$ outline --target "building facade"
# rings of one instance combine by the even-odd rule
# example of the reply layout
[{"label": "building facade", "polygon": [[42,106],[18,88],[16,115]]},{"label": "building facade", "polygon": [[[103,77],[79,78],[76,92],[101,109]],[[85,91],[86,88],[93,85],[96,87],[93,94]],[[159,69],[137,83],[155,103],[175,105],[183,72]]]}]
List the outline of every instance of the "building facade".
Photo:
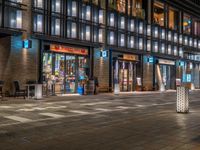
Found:
[{"label": "building facade", "polygon": [[172,1],[168,0],[30,0],[0,0],[0,80],[6,81],[4,90],[12,93],[13,89],[12,82],[17,79],[22,85],[29,80],[33,80],[43,84],[47,89],[51,89],[53,84],[55,93],[69,94],[67,93],[76,93],[80,86],[85,85],[88,79],[97,77],[99,81],[99,90],[103,92],[113,92],[150,91],[176,89],[177,85],[184,84],[192,89],[200,87],[200,14],[199,10],[200,6],[199,1],[194,1],[186,0],[182,1],[176,0]]}]

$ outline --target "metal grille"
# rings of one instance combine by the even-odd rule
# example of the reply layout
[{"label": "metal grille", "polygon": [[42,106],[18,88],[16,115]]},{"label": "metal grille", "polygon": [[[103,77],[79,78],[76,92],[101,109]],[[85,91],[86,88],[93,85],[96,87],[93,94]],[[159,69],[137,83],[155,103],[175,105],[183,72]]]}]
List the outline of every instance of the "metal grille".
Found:
[{"label": "metal grille", "polygon": [[189,89],[183,86],[179,86],[178,88],[177,86],[177,112],[184,113],[190,112],[189,111]]}]

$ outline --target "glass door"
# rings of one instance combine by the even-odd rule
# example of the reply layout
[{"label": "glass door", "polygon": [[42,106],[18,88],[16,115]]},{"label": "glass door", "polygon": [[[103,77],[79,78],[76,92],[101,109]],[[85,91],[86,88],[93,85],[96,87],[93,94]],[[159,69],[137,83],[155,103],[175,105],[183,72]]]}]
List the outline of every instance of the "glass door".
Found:
[{"label": "glass door", "polygon": [[64,54],[55,54],[55,69],[53,74],[55,75],[52,78],[53,83],[54,82],[55,87],[54,91],[55,89],[55,93],[63,93],[64,91],[64,86],[65,70],[65,58]]},{"label": "glass door", "polygon": [[76,58],[77,57],[73,56],[66,55],[66,68],[65,81],[66,85],[65,83],[65,88],[66,92],[64,93],[75,93],[76,91],[76,79],[77,81],[76,74],[77,70],[76,67],[77,69],[76,64]]}]

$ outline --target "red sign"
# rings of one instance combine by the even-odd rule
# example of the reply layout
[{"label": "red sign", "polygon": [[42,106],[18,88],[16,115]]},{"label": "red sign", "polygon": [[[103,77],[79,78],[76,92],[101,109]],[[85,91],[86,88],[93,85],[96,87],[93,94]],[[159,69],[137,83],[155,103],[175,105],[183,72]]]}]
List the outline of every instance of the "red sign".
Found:
[{"label": "red sign", "polygon": [[51,44],[50,46],[50,50],[56,52],[67,53],[81,55],[88,55],[88,49],[81,48],[71,47],[60,45]]}]

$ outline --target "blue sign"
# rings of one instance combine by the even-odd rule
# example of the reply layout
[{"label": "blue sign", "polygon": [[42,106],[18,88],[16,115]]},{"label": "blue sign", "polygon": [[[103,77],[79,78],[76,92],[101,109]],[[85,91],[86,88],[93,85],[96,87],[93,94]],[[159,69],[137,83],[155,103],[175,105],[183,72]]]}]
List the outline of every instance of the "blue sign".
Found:
[{"label": "blue sign", "polygon": [[154,58],[153,57],[149,57],[148,60],[149,63],[153,63],[154,62]]},{"label": "blue sign", "polygon": [[30,40],[24,40],[23,43],[23,48],[26,48],[27,49],[32,47],[32,41]]},{"label": "blue sign", "polygon": [[105,51],[101,51],[101,57],[106,58],[104,57],[108,57],[108,51],[104,50]]},{"label": "blue sign", "polygon": [[184,67],[185,63],[182,61],[180,61],[179,64],[180,66]]}]

